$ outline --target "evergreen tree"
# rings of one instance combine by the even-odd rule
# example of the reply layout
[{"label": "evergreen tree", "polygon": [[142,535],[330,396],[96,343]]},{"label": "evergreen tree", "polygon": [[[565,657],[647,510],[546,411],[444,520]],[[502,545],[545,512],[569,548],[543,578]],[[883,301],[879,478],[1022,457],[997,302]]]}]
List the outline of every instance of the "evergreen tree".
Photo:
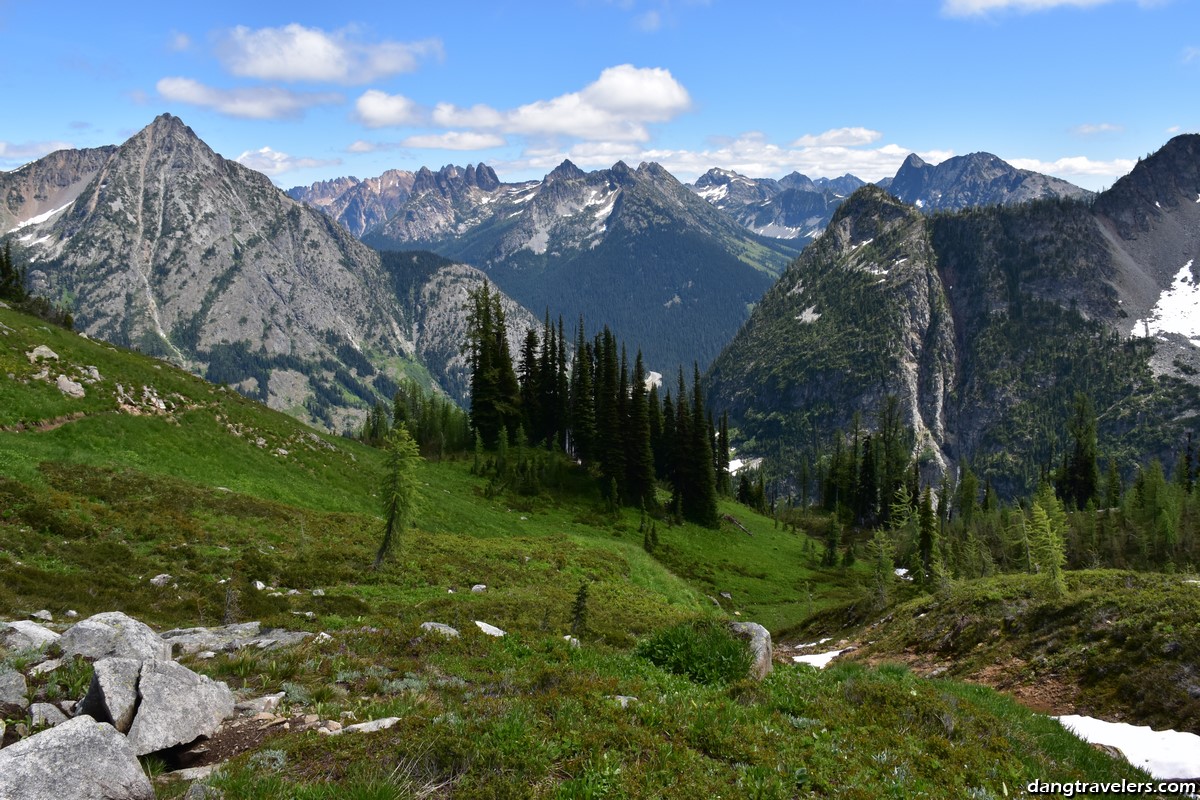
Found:
[{"label": "evergreen tree", "polygon": [[635,359],[630,393],[626,461],[626,500],[632,504],[641,504],[643,508],[654,505],[654,460],[651,443],[650,409],[646,398],[645,375],[642,355],[639,349]]},{"label": "evergreen tree", "polygon": [[25,287],[25,275],[23,270],[17,268],[13,260],[11,250],[11,241],[6,241],[3,251],[0,255],[0,300],[5,300],[15,303],[21,303],[28,299]]},{"label": "evergreen tree", "polygon": [[715,470],[713,463],[713,440],[711,427],[708,423],[704,408],[702,391],[698,366],[694,364],[692,403],[692,441],[689,456],[694,477],[690,503],[686,502],[687,498],[685,493],[684,515],[693,522],[708,527],[717,527],[719,523]]},{"label": "evergreen tree", "polygon": [[388,434],[386,470],[381,492],[385,519],[384,536],[375,558],[374,568],[378,569],[395,544],[395,540],[418,510],[421,503],[417,470],[421,458],[417,446],[404,426],[397,426]]},{"label": "evergreen tree", "polygon": [[1090,399],[1084,393],[1076,393],[1072,415],[1068,428],[1070,444],[1058,482],[1059,494],[1068,505],[1081,510],[1098,495],[1099,475],[1097,463],[1097,434],[1095,414]]},{"label": "evergreen tree", "polygon": [[593,352],[590,345],[586,340],[583,320],[581,316],[577,333],[576,351],[571,379],[570,401],[571,447],[576,457],[585,465],[591,463],[595,453],[596,422],[593,377]]},{"label": "evergreen tree", "polygon": [[1033,502],[1030,515],[1029,543],[1033,565],[1039,575],[1043,576],[1045,589],[1048,594],[1059,597],[1067,593],[1062,570],[1066,561],[1064,539],[1066,515],[1054,493],[1046,486]]},{"label": "evergreen tree", "polygon": [[830,525],[826,537],[826,546],[824,555],[822,561],[822,566],[830,567],[837,566],[839,559],[838,553],[841,545],[841,525],[835,514],[830,520]]},{"label": "evergreen tree", "polygon": [[722,413],[717,440],[716,461],[716,472],[717,490],[721,495],[728,496],[731,490],[730,459],[730,445],[728,419],[728,411]]},{"label": "evergreen tree", "polygon": [[936,538],[937,532],[930,488],[926,487],[922,493],[918,513],[919,547],[919,555],[921,567],[921,576],[926,584],[932,583],[935,576],[935,560],[937,552],[937,543]]}]

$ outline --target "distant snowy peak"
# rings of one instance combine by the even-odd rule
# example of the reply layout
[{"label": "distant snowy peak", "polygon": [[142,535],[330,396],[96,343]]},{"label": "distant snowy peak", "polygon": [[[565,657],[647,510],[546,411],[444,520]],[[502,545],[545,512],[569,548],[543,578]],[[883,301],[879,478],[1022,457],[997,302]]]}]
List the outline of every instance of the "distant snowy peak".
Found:
[{"label": "distant snowy peak", "polygon": [[759,235],[804,244],[819,236],[840,202],[865,182],[851,175],[833,179],[824,178],[814,181],[799,172],[794,172],[778,180],[767,178],[750,178],[730,170],[712,168],[689,187],[698,196],[729,215],[746,228]]}]

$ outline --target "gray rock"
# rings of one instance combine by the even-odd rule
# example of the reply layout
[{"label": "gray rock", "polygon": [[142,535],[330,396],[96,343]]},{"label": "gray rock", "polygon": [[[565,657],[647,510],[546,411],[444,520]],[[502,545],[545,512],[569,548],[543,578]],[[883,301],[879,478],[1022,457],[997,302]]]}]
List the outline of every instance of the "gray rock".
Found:
[{"label": "gray rock", "polygon": [[30,618],[48,622],[53,621],[53,616],[51,612],[45,609],[44,609],[31,613]]},{"label": "gray rock", "polygon": [[719,593],[721,597],[727,600],[732,600],[732,596],[730,592],[723,591]]},{"label": "gray rock", "polygon": [[45,345],[39,345],[25,353],[31,364],[35,364],[39,361],[44,360],[59,360],[59,356],[55,352]]},{"label": "gray rock", "polygon": [[163,574],[159,574],[150,579],[151,585],[160,588],[165,586],[173,580],[173,576],[164,572]]},{"label": "gray rock", "polygon": [[52,727],[67,721],[68,717],[57,707],[48,703],[35,703],[30,706],[29,711],[33,728],[44,727]]},{"label": "gray rock", "polygon": [[286,691],[268,695],[250,700],[239,702],[235,705],[235,710],[242,714],[249,715],[272,712],[276,710],[286,695]]},{"label": "gray rock", "polygon": [[65,615],[69,618],[74,618],[78,617],[78,612],[73,609],[69,609]]},{"label": "gray rock", "polygon": [[29,706],[28,699],[28,688],[24,675],[4,666],[0,666],[0,717],[23,717]]},{"label": "gray rock", "polygon": [[92,681],[87,693],[78,708],[79,712],[91,716],[97,720],[111,723],[120,733],[128,733],[138,706],[138,686],[142,663],[139,659],[117,658],[106,658],[95,662]]},{"label": "gray rock", "polygon": [[40,649],[56,642],[60,638],[59,634],[31,621],[22,620],[0,624],[0,640],[9,650],[34,649]]},{"label": "gray rock", "polygon": [[446,624],[435,622],[425,622],[420,625],[421,630],[431,632],[437,632],[448,638],[457,638],[461,635],[458,630]]},{"label": "gray rock", "polygon": [[66,376],[67,375],[57,375],[56,384],[61,393],[69,397],[78,398],[83,398],[86,394],[84,387],[79,383]]},{"label": "gray rock", "polygon": [[213,734],[222,721],[234,714],[234,696],[226,685],[195,673],[183,666],[171,661],[145,661],[142,666],[138,690],[141,700],[127,736],[137,756],[147,754]]},{"label": "gray rock", "polygon": [[402,720],[398,717],[389,717],[363,723],[347,726],[338,730],[330,730],[328,735],[338,735],[346,733],[368,733],[386,729],[392,727]]},{"label": "gray rock", "polygon": [[256,621],[210,628],[200,627],[170,630],[163,633],[162,637],[173,649],[185,653],[195,653],[206,650],[219,652],[237,650],[261,635],[261,624]]},{"label": "gray rock", "polygon": [[581,647],[581,643],[579,639],[573,636],[566,635],[562,638],[572,647],[577,649]]},{"label": "gray rock", "polygon": [[8,800],[96,800],[154,800],[154,791],[127,740],[109,725],[100,723],[87,716],[80,716],[0,750],[0,796]]},{"label": "gray rock", "polygon": [[325,591],[319,588],[311,590],[311,595],[314,597],[321,597],[325,596]]},{"label": "gray rock", "polygon": [[63,663],[63,659],[51,659],[35,665],[27,670],[29,676],[35,676],[51,672],[59,668]]},{"label": "gray rock", "polygon": [[252,584],[255,589],[259,591],[264,591],[267,587],[263,582],[256,580]]},{"label": "gray rock", "polygon": [[487,585],[483,584],[477,584],[472,586],[471,591],[474,593],[483,593],[487,591]]},{"label": "gray rock", "polygon": [[498,628],[487,623],[476,620],[475,623],[482,632],[490,636],[497,637],[502,637],[506,635],[506,632]]},{"label": "gray rock", "polygon": [[735,635],[748,641],[753,655],[753,660],[750,670],[751,677],[761,680],[771,673],[773,652],[771,637],[769,631],[758,623],[750,622],[734,622],[730,624],[730,629]]},{"label": "gray rock", "polygon": [[146,625],[120,612],[105,612],[80,621],[67,630],[58,641],[64,656],[79,655],[95,659],[118,657],[145,659],[170,659],[172,649],[162,638]]}]

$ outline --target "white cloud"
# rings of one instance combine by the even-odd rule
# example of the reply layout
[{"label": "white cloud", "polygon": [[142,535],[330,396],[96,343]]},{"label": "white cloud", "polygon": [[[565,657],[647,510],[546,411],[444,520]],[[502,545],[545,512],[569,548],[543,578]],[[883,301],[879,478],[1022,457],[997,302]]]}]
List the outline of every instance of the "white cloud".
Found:
[{"label": "white cloud", "polygon": [[944,0],[942,10],[945,15],[962,17],[986,15],[991,12],[1013,10],[1021,12],[1036,12],[1063,6],[1086,8],[1106,4],[1114,0]]},{"label": "white cloud", "polygon": [[1123,126],[1110,123],[1098,123],[1096,124],[1086,123],[1077,126],[1071,130],[1077,135],[1088,136],[1107,133],[1119,133],[1124,131]]},{"label": "white cloud", "polygon": [[412,100],[401,95],[390,95],[379,90],[371,89],[359,97],[355,104],[356,110],[355,115],[360,122],[370,128],[376,128],[420,124],[424,116],[423,110]]},{"label": "white cloud", "polygon": [[156,88],[163,99],[209,108],[228,116],[251,119],[279,119],[300,117],[306,109],[313,106],[340,103],[345,98],[335,93],[313,93],[297,92],[277,87],[261,87],[222,89],[207,86],[192,79],[180,77],[168,77],[157,81]]},{"label": "white cloud", "polygon": [[[566,150],[555,148],[529,149],[521,159],[497,165],[513,171],[540,171],[553,168],[566,157],[582,167],[593,168],[607,167],[619,160],[635,165],[645,161],[656,161],[682,180],[692,180],[713,166],[730,169],[752,177],[779,176],[796,170],[812,177],[835,177],[850,172],[865,180],[876,180],[894,175],[911,150],[896,144],[887,144],[873,148],[846,145],[785,147],[770,142],[760,132],[749,132],[737,137],[719,142],[713,147],[700,150],[649,148],[633,143],[611,142],[580,142]],[[928,163],[938,163],[954,154],[944,149],[917,152]]]},{"label": "white cloud", "polygon": [[404,147],[430,149],[460,150],[465,151],[487,149],[503,146],[507,143],[503,137],[493,134],[474,132],[449,131],[441,134],[415,135],[405,139],[399,144]]},{"label": "white cloud", "polygon": [[689,110],[692,104],[689,92],[664,68],[640,68],[625,64],[603,69],[598,79],[581,90],[561,95],[548,100],[538,100],[507,111],[500,111],[485,105],[461,108],[446,103],[440,104],[433,110],[433,121],[439,125],[471,128],[546,137],[568,137],[592,141],[647,141],[650,137],[646,124],[668,121]]},{"label": "white cloud", "polygon": [[1037,159],[1022,158],[1006,159],[1015,167],[1060,177],[1077,176],[1118,177],[1128,173],[1136,163],[1133,159],[1116,159],[1109,161],[1097,161],[1084,156],[1058,158],[1054,161],[1045,161]]},{"label": "white cloud", "polygon": [[295,157],[283,152],[275,151],[267,145],[257,150],[243,152],[235,160],[245,166],[271,176],[299,169],[314,168],[337,165],[341,163],[341,159],[320,159],[301,157]]},{"label": "white cloud", "polygon": [[30,161],[35,160],[52,152],[65,149],[74,149],[74,145],[66,142],[56,141],[43,141],[16,143],[0,141],[0,161]]},{"label": "white cloud", "polygon": [[634,25],[640,32],[650,33],[658,31],[662,26],[662,17],[659,11],[655,10],[651,10],[637,16],[634,21]]},{"label": "white cloud", "polygon": [[856,146],[870,144],[882,138],[883,133],[861,127],[845,127],[829,130],[817,135],[804,135],[793,142],[791,147]]},{"label": "white cloud", "polygon": [[253,30],[244,26],[236,26],[224,36],[218,47],[218,56],[226,68],[235,75],[270,80],[330,82],[345,84],[361,84],[401,73],[414,71],[422,59],[443,57],[441,40],[431,39],[408,43],[392,41],[364,43],[355,40],[353,28],[330,32],[293,23],[280,28],[264,28]]},{"label": "white cloud", "polygon": [[189,35],[181,32],[176,31],[171,34],[168,43],[168,48],[175,52],[185,52],[191,49],[192,45],[192,41]]},{"label": "white cloud", "polygon": [[1174,125],[1167,128],[1165,132],[1172,135],[1179,133],[1181,130],[1181,126],[1178,125]]},{"label": "white cloud", "polygon": [[489,106],[480,104],[467,108],[459,108],[449,103],[438,103],[432,111],[432,120],[437,126],[448,127],[499,128],[503,123],[504,114]]}]

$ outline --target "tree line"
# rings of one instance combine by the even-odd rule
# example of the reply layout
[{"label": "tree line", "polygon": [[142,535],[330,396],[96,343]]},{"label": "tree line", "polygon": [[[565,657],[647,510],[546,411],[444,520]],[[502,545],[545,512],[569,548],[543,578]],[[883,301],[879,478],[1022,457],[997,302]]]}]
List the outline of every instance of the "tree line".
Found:
[{"label": "tree line", "polygon": [[653,509],[662,507],[655,488],[658,481],[670,483],[671,493],[666,509],[678,518],[713,527],[718,524],[717,491],[728,491],[728,421],[717,424],[706,408],[698,367],[694,368],[690,391],[681,368],[674,396],[649,380],[640,349],[630,363],[627,347],[606,327],[589,340],[582,316],[569,342],[562,318],[553,324],[547,315],[541,331],[527,330],[515,367],[499,295],[486,282],[471,293],[468,303],[468,331],[464,346],[471,372],[471,427],[478,439],[477,449],[497,451],[505,465],[512,465],[508,450],[515,445],[523,453],[527,447],[566,454],[594,476],[603,499],[612,506],[623,505]]}]

